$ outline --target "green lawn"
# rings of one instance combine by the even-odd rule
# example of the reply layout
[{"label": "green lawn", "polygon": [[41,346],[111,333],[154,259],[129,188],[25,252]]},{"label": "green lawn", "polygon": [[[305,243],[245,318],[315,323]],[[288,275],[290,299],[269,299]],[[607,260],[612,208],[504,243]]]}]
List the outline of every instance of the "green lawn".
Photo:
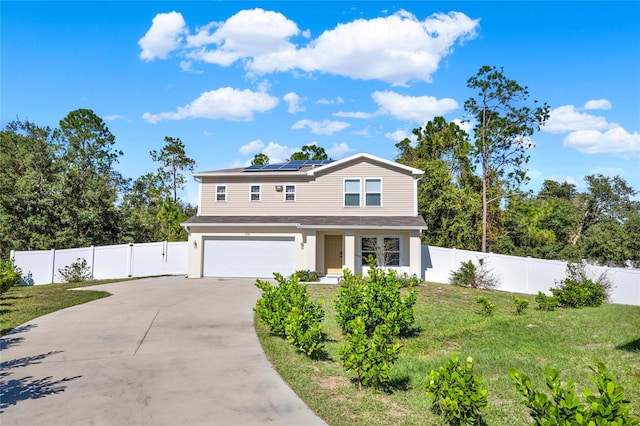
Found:
[{"label": "green lawn", "polygon": [[105,297],[111,295],[107,292],[91,290],[75,291],[69,289],[113,282],[125,281],[128,279],[118,279],[116,280],[98,280],[79,283],[52,284],[42,285],[13,287],[8,291],[0,296],[0,335],[4,335],[12,329],[30,320],[49,313],[72,306]]},{"label": "green lawn", "polygon": [[[338,286],[312,285],[307,287],[314,300],[323,300],[326,315],[323,325],[329,339],[327,346],[328,360],[310,361],[285,341],[269,334],[268,329],[256,322],[256,329],[265,352],[276,369],[298,395],[319,415],[331,425],[354,425],[439,424],[440,418],[430,412],[430,401],[425,392],[425,380],[428,372],[446,361],[452,351],[457,351],[462,358],[472,356],[476,365],[476,374],[482,376],[489,393],[489,409],[485,418],[488,425],[521,425],[530,423],[526,410],[508,375],[509,368],[518,368],[531,377],[537,390],[545,389],[543,365],[547,364],[559,370],[563,379],[575,381],[579,395],[584,388],[596,389],[590,378],[589,366],[595,366],[597,361],[602,361],[625,389],[625,396],[631,401],[635,415],[640,414],[640,306],[608,305],[598,308],[567,309],[548,312],[535,310],[534,296],[518,295],[530,299],[530,307],[522,316],[515,316],[511,293],[485,291],[438,284],[420,286],[415,310],[416,324],[421,330],[416,337],[399,340],[403,347],[398,361],[392,369],[393,391],[385,392],[368,389],[358,390],[350,375],[343,371],[338,355],[338,349],[342,336],[336,323],[333,302]],[[493,317],[482,317],[476,313],[479,307],[474,300],[483,295],[498,306]]]}]

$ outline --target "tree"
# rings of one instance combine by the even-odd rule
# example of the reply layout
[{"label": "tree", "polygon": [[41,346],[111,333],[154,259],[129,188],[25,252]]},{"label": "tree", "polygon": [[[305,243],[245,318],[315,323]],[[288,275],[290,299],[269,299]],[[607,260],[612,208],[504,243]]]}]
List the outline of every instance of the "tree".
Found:
[{"label": "tree", "polygon": [[123,152],[114,148],[115,137],[106,126],[102,119],[89,109],[79,109],[69,113],[60,123],[60,128],[53,133],[61,147],[61,166],[64,170],[62,192],[65,203],[58,234],[58,239],[63,247],[110,244],[116,242],[119,232],[120,218],[116,203],[127,182],[113,167]]},{"label": "tree", "polygon": [[47,127],[40,127],[28,121],[17,120],[8,123],[5,129],[0,132],[0,203],[0,257],[7,257],[10,250],[23,250],[46,249],[56,246],[56,231],[59,227],[60,212],[65,203],[61,196],[62,182],[62,171],[58,160],[59,150],[53,139],[53,131]]},{"label": "tree", "polygon": [[185,172],[193,172],[195,165],[195,161],[186,156],[184,143],[178,138],[164,137],[165,145],[159,152],[153,150],[149,152],[153,160],[161,163],[158,170],[158,174],[164,183],[172,189],[173,203],[177,203],[178,199],[177,194],[178,189],[184,189],[186,182]]},{"label": "tree", "polygon": [[254,156],[254,157],[251,162],[251,165],[265,165],[269,164],[270,160],[268,156],[263,153],[259,153]]},{"label": "tree", "polygon": [[291,155],[290,160],[330,160],[324,148],[320,147],[313,143],[314,144],[304,145],[301,150]]},{"label": "tree", "polygon": [[479,180],[474,174],[468,155],[471,149],[467,134],[454,123],[447,123],[443,117],[436,117],[424,126],[413,130],[417,140],[414,145],[408,138],[395,144],[401,153],[395,160],[400,163],[423,170],[425,175],[418,183],[418,210],[427,223],[427,230],[423,235],[424,243],[437,246],[462,248],[474,250],[479,247],[479,205],[474,200],[479,201]]},{"label": "tree", "polygon": [[[533,146],[531,136],[548,119],[549,109],[548,105],[530,107],[525,104],[529,96],[527,87],[505,77],[502,68],[483,66],[478,73],[467,81],[467,85],[470,89],[479,91],[475,96],[468,99],[464,105],[465,110],[476,122],[474,129],[474,146],[471,154],[481,166],[482,234],[481,251],[487,252],[489,204],[513,193],[526,178],[527,149]],[[495,185],[496,195],[491,198],[488,197],[492,184]]]}]

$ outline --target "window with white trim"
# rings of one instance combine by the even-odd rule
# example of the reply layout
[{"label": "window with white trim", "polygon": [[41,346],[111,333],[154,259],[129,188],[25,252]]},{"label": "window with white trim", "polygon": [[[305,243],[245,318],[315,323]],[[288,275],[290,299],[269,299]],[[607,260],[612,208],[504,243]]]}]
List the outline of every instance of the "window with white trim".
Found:
[{"label": "window with white trim", "polygon": [[401,237],[377,237],[363,236],[360,240],[360,250],[362,265],[368,265],[368,260],[371,255],[376,259],[376,264],[382,266],[400,266],[401,250]]},{"label": "window with white trim", "polygon": [[360,207],[360,179],[344,179],[344,207]]},{"label": "window with white trim", "polygon": [[295,201],[296,199],[296,186],[294,185],[285,185],[285,201]]},{"label": "window with white trim", "polygon": [[260,185],[251,185],[250,188],[250,201],[260,201],[261,197],[261,189]]},{"label": "window with white trim", "polygon": [[216,201],[226,201],[227,190],[227,186],[225,185],[217,185],[216,188]]},{"label": "window with white trim", "polygon": [[374,206],[380,207],[382,204],[382,184],[381,179],[365,179],[365,206],[369,207]]}]

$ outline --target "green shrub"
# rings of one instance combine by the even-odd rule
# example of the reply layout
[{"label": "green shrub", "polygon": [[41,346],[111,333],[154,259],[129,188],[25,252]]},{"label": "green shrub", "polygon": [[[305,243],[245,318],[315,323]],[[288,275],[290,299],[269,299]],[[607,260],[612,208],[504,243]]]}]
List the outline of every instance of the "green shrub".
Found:
[{"label": "green shrub", "polygon": [[535,425],[574,425],[578,426],[605,425],[636,425],[640,424],[637,418],[631,418],[631,409],[623,395],[624,389],[615,383],[613,375],[608,372],[604,364],[598,363],[597,369],[590,367],[594,374],[591,376],[598,389],[598,396],[588,389],[582,390],[586,400],[586,406],[576,393],[574,383],[569,380],[563,387],[557,370],[545,365],[545,376],[547,386],[551,392],[551,398],[546,394],[533,389],[530,378],[518,370],[510,369],[509,375],[524,398],[524,404],[528,408]]},{"label": "green shrub", "polygon": [[320,273],[318,271],[304,270],[299,270],[293,273],[298,277],[299,281],[306,282],[315,282],[319,281],[319,277]]},{"label": "green shrub", "polygon": [[537,292],[539,293],[535,296],[535,300],[538,304],[538,309],[545,311],[554,311],[560,304],[556,296],[549,296],[541,292]]},{"label": "green shrub", "polygon": [[366,279],[359,276],[353,276],[349,270],[343,271],[344,278],[334,302],[336,310],[336,320],[344,334],[352,332],[351,325],[356,318],[360,317],[365,325],[365,332],[368,337],[372,336],[376,327],[387,322],[390,313],[394,313],[392,322],[387,324],[393,336],[402,336],[411,335],[415,321],[413,308],[417,299],[417,293],[414,289],[410,290],[408,295],[403,298],[401,294],[401,285],[393,270],[386,272],[370,263],[369,275]]},{"label": "green shrub", "polygon": [[390,380],[389,371],[399,355],[401,346],[394,342],[390,324],[394,323],[394,313],[390,313],[385,324],[376,325],[372,337],[367,336],[365,321],[360,317],[356,317],[349,327],[349,331],[339,349],[339,356],[346,371],[354,371],[357,375],[357,380],[359,387],[365,386],[378,387],[386,385]]},{"label": "green shrub", "polygon": [[410,276],[409,276],[406,272],[401,275],[397,276],[396,278],[402,287],[407,288],[411,288],[419,286],[423,281],[418,277],[415,274]]},{"label": "green shrub", "polygon": [[453,352],[450,359],[436,370],[432,370],[427,378],[427,394],[433,399],[432,406],[435,412],[443,415],[447,423],[453,425],[466,425],[483,424],[482,414],[488,406],[487,395],[487,390],[482,388],[482,378],[473,375],[474,364],[472,358],[468,356],[464,364],[460,363],[457,353]]},{"label": "green shrub", "polygon": [[489,289],[492,289],[498,286],[499,280],[485,264],[483,259],[479,259],[477,267],[472,261],[462,262],[459,269],[451,273],[450,279],[450,283],[454,285],[466,287]]},{"label": "green shrub", "polygon": [[483,316],[488,317],[492,316],[495,310],[496,306],[496,305],[488,300],[487,297],[483,296],[476,299],[476,303],[480,304],[481,306],[480,310],[478,313]]},{"label": "green shrub", "polygon": [[87,281],[92,279],[91,270],[84,258],[77,258],[77,260],[71,264],[64,267],[58,270],[63,282],[67,283],[80,282]]},{"label": "green shrub", "polygon": [[22,273],[21,269],[14,264],[12,260],[6,260],[0,259],[0,294],[1,294],[7,291],[12,287],[20,284],[22,279]]},{"label": "green shrub", "polygon": [[580,263],[569,263],[567,266],[566,278],[560,281],[556,287],[550,289],[551,293],[557,298],[559,306],[568,308],[591,307],[597,307],[602,305],[608,300],[609,294],[613,284],[609,279],[605,271],[598,277],[594,279],[589,276],[586,270],[587,265],[584,261]]},{"label": "green shrub", "polygon": [[523,298],[521,299],[514,295],[512,295],[512,296],[514,303],[514,313],[515,315],[519,315],[523,314],[526,309],[527,309],[529,304],[529,300]]},{"label": "green shrub", "polygon": [[296,273],[289,279],[285,279],[281,274],[273,273],[278,285],[272,285],[267,281],[257,280],[256,285],[262,292],[262,296],[256,303],[254,310],[259,317],[261,323],[269,327],[271,333],[287,339],[291,343],[311,358],[319,356],[324,346],[325,336],[322,332],[321,324],[324,314],[320,303],[311,301],[305,285],[300,285]]}]

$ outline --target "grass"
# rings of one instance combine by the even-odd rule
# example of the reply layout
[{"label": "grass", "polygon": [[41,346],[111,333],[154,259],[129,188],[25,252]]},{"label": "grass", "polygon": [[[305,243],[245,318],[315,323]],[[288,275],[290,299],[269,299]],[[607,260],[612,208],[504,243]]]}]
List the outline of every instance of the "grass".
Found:
[{"label": "grass", "polygon": [[111,294],[107,292],[93,290],[73,291],[69,289],[113,282],[125,281],[128,279],[113,279],[109,280],[98,280],[75,283],[54,284],[13,287],[8,291],[0,295],[0,336],[4,335],[12,329],[26,322],[43,315],[62,309],[105,297]]},{"label": "grass", "polygon": [[[343,371],[338,355],[338,348],[343,335],[335,321],[333,300],[337,291],[337,286],[311,285],[308,289],[314,300],[322,300],[325,312],[323,327],[329,339],[326,348],[329,356],[324,360],[310,360],[282,339],[269,334],[268,329],[256,321],[256,329],[265,352],[277,371],[310,408],[331,425],[408,425],[441,424],[441,418],[430,411],[431,403],[425,392],[426,375],[449,358],[452,351],[458,352],[461,358],[474,357],[475,373],[483,378],[489,393],[489,409],[484,419],[488,425],[530,424],[530,420],[520,397],[508,376],[508,369],[517,368],[530,376],[536,389],[545,391],[544,364],[559,369],[562,380],[574,380],[578,394],[585,388],[597,391],[591,380],[589,366],[595,366],[597,361],[602,361],[625,389],[625,397],[631,402],[635,415],[640,414],[640,306],[608,305],[598,308],[567,309],[545,312],[532,309],[537,305],[531,295],[517,295],[528,300],[530,308],[520,315],[514,315],[515,308],[511,293],[486,291],[438,284],[421,285],[415,309],[416,325],[421,329],[417,336],[399,340],[403,347],[399,359],[391,370],[393,388],[386,392],[370,389],[358,390],[351,375]],[[484,295],[497,306],[492,317],[481,317],[476,299]]]}]

